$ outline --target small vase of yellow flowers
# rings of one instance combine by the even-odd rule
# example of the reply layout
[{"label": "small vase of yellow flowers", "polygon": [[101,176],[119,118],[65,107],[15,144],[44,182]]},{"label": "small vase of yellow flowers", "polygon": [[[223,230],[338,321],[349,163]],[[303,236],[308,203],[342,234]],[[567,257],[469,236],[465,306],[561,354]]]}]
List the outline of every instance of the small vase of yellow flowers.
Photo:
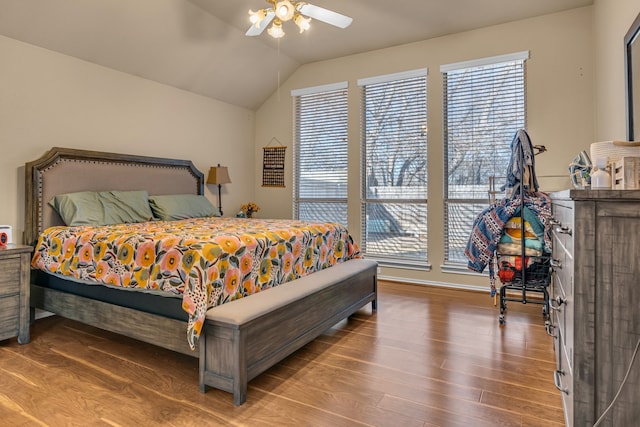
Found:
[{"label": "small vase of yellow flowers", "polygon": [[260,208],[256,203],[250,202],[241,206],[241,211],[245,214],[246,218],[252,218],[253,214],[258,211],[260,210]]}]

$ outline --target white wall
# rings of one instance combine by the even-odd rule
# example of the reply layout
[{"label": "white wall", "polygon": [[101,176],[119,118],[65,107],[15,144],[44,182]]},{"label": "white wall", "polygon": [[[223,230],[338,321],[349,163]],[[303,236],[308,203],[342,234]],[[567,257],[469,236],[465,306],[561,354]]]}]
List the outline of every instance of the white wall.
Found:
[{"label": "white wall", "polygon": [[539,180],[544,191],[563,189],[569,185],[567,166],[574,156],[594,141],[594,121],[593,6],[448,36],[396,47],[302,66],[258,111],[256,118],[256,169],[260,171],[261,149],[274,136],[287,145],[286,189],[257,188],[257,200],[265,208],[261,215],[290,218],[292,210],[292,105],[290,90],[348,80],[350,96],[349,141],[350,146],[349,229],[359,239],[359,95],[356,81],[360,78],[429,67],[428,83],[429,239],[428,245],[429,259],[434,268],[431,272],[407,271],[383,269],[383,274],[427,282],[449,284],[454,283],[487,287],[487,277],[440,272],[443,259],[443,226],[442,173],[443,169],[442,134],[442,82],[439,66],[444,64],[527,50],[531,52],[527,65],[527,86],[528,130],[535,144],[543,144],[550,150],[538,158],[536,163]]},{"label": "white wall", "polygon": [[624,48],[624,37],[636,17],[640,12],[640,3],[636,0],[595,0],[594,29],[595,40],[596,88],[595,118],[596,124],[596,141],[626,140],[626,130]]},{"label": "white wall", "polygon": [[[254,112],[168,86],[123,73],[5,37],[0,35],[0,185],[0,223],[14,226],[14,241],[21,241],[24,224],[24,164],[41,156],[51,147],[55,146],[192,160],[198,169],[206,174],[210,165],[220,163],[229,167],[232,183],[223,187],[223,208],[226,216],[235,214],[241,204],[252,199],[254,191]],[[217,206],[217,188],[209,188],[206,195]]]}]

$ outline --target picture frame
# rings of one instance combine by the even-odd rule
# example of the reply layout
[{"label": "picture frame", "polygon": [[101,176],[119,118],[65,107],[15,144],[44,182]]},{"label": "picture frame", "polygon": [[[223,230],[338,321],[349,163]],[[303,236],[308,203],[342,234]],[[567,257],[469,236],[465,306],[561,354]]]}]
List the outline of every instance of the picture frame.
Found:
[{"label": "picture frame", "polygon": [[625,56],[624,55],[625,69],[625,83],[627,138],[628,141],[634,141],[636,137],[640,137],[640,13],[635,19],[624,38]]}]

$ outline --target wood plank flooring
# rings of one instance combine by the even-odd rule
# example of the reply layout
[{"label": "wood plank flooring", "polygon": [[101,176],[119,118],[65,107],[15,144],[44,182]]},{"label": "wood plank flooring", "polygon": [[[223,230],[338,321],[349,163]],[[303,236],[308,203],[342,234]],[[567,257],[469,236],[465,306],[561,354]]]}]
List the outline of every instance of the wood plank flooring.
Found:
[{"label": "wood plank flooring", "polygon": [[350,426],[564,426],[560,395],[552,382],[555,359],[551,338],[545,332],[540,305],[508,303],[507,324],[501,327],[497,320],[498,311],[486,293],[379,282],[379,310],[372,316],[370,305],[250,382],[246,404],[234,408],[231,394],[211,389],[204,394],[198,391],[198,360],[55,316],[39,319],[31,328],[32,343],[20,346],[15,339],[0,342],[0,426],[323,426],[331,427]]}]

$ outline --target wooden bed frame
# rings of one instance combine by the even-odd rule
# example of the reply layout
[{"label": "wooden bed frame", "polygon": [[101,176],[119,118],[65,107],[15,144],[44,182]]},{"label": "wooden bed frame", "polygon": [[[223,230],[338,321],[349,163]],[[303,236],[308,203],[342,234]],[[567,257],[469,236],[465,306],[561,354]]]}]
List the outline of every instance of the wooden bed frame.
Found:
[{"label": "wooden bed frame", "polygon": [[[326,330],[370,302],[374,311],[377,304],[377,266],[375,262],[361,259],[344,262],[338,269],[331,268],[274,288],[285,297],[286,302],[278,301],[276,294],[268,295],[272,290],[210,309],[202,332],[198,351],[191,351],[186,340],[186,322],[52,289],[38,283],[37,275],[32,274],[31,306],[97,327],[172,350],[200,358],[200,390],[204,392],[208,385],[233,393],[235,405],[241,405],[246,399],[247,382]],[[48,202],[57,194],[81,191],[146,190],[152,195],[189,193],[204,195],[204,175],[189,161],[54,147],[37,160],[25,164],[26,210],[24,243],[34,245],[40,233],[49,226],[64,224]],[[309,285],[303,292],[298,283]],[[130,328],[131,324],[139,325],[134,329]],[[260,336],[269,338],[260,342]]]}]

